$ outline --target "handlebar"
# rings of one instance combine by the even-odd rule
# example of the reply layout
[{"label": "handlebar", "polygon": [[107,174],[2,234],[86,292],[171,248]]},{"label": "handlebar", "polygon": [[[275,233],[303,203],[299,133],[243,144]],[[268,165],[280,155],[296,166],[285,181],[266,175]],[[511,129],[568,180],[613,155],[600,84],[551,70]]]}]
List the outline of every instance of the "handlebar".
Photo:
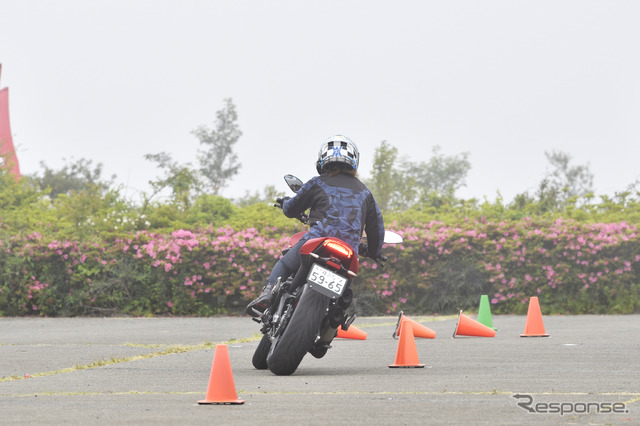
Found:
[{"label": "handlebar", "polygon": [[375,258],[369,256],[368,251],[368,246],[366,243],[362,242],[359,246],[359,255],[369,257],[373,260],[379,265],[384,268],[384,263],[388,260],[387,256],[383,255],[381,255]]},{"label": "handlebar", "polygon": [[[306,225],[307,225],[309,220],[309,216],[305,213],[301,213],[296,219],[300,221],[302,223]],[[283,207],[283,203],[286,197],[284,198],[278,198],[274,201],[276,201],[273,205],[274,207],[282,209]]]}]

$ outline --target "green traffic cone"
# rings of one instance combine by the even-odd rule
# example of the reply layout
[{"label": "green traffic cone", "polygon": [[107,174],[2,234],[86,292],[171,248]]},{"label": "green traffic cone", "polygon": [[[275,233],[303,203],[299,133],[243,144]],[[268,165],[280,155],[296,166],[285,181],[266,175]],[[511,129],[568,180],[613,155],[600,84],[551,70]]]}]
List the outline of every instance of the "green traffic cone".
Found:
[{"label": "green traffic cone", "polygon": [[493,326],[488,295],[482,295],[480,300],[480,304],[478,312],[478,316],[477,321],[486,326],[494,330],[498,330]]}]

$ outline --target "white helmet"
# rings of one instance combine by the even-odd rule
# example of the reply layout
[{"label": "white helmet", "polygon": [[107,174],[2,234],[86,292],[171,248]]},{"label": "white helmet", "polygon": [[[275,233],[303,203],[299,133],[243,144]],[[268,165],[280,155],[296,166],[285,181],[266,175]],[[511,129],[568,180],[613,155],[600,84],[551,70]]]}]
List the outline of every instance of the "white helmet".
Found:
[{"label": "white helmet", "polygon": [[359,152],[356,144],[347,137],[342,135],[334,135],[329,138],[321,145],[316,165],[317,172],[320,174],[328,164],[339,165],[347,169],[356,170],[358,169],[359,161]]}]

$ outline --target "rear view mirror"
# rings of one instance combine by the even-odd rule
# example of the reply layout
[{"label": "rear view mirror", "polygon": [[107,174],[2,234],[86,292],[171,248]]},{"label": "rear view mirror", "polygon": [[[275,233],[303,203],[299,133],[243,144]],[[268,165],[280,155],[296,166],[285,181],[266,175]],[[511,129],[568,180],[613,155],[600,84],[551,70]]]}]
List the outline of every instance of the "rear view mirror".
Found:
[{"label": "rear view mirror", "polygon": [[[393,231],[385,230],[384,239],[383,243],[388,244],[399,244],[403,242],[403,237],[399,234]],[[367,244],[368,240],[366,236],[361,237],[361,242]]]},{"label": "rear view mirror", "polygon": [[403,242],[403,237],[397,233],[396,233],[392,231],[385,230],[385,232],[384,243],[391,244],[398,244]]},{"label": "rear view mirror", "polygon": [[297,193],[300,188],[302,187],[303,183],[300,179],[290,174],[284,175],[284,179],[287,184],[292,191]]}]

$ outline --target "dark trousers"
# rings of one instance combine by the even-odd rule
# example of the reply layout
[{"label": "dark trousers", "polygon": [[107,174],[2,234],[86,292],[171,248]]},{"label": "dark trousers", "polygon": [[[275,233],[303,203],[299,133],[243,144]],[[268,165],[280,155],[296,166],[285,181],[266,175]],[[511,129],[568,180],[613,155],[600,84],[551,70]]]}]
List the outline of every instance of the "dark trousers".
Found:
[{"label": "dark trousers", "polygon": [[308,234],[305,234],[285,255],[280,258],[272,270],[270,275],[267,280],[267,285],[274,286],[278,278],[281,277],[283,281],[288,277],[299,269],[300,265],[300,249],[309,238]]}]

